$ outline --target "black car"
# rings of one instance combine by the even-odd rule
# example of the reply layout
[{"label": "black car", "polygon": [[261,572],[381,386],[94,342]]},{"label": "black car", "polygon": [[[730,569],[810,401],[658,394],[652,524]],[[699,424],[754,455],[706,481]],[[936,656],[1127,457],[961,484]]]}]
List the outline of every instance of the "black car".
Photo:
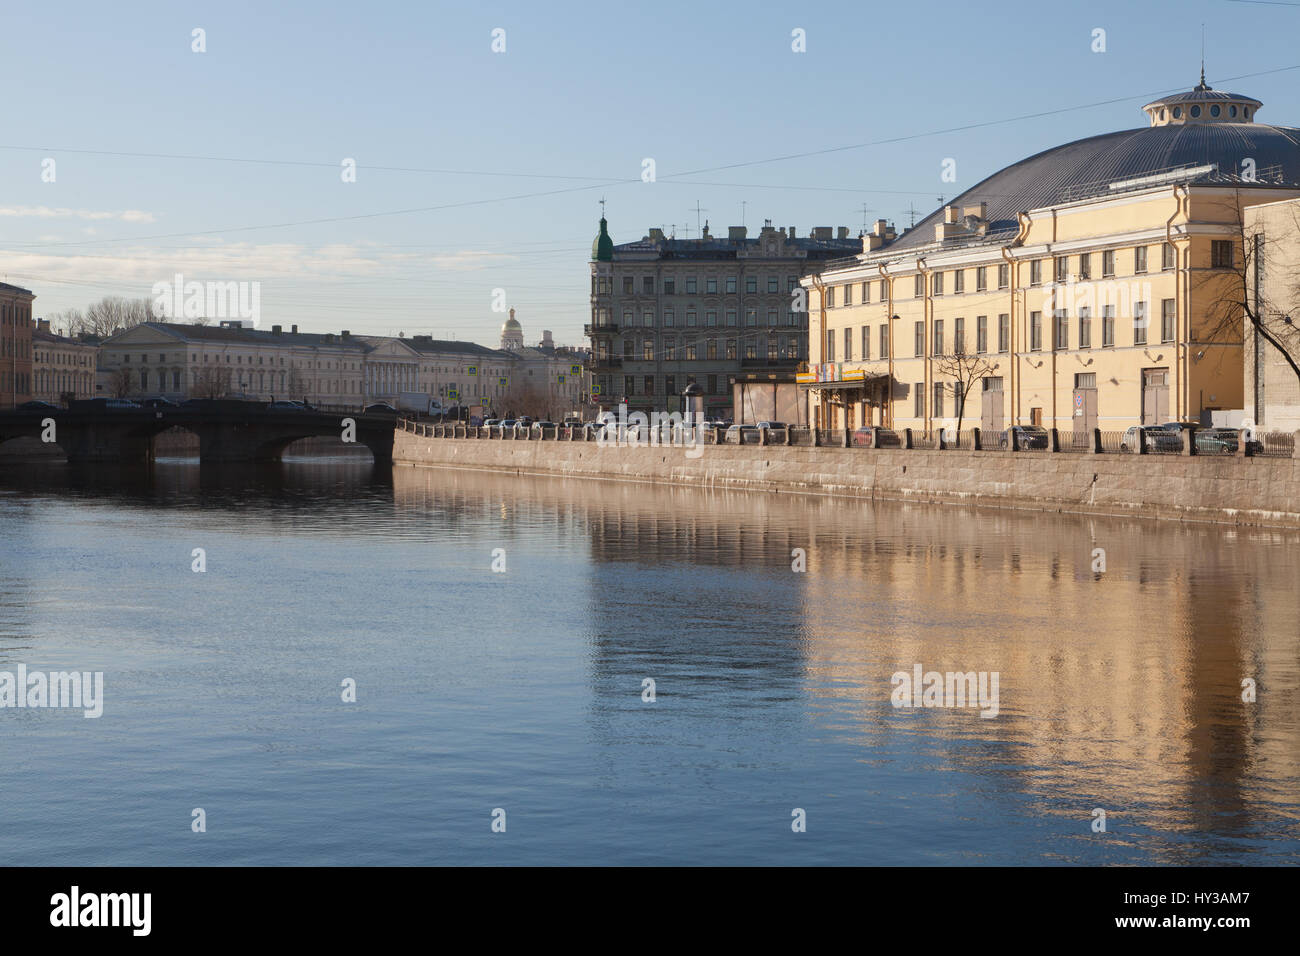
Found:
[{"label": "black car", "polygon": [[37,400],[33,400],[19,404],[16,409],[18,411],[59,411],[61,407],[48,402]]},{"label": "black car", "polygon": [[999,448],[1008,448],[1010,440],[1015,442],[1015,448],[1023,451],[1038,448],[1047,449],[1050,443],[1050,435],[1044,427],[1032,426],[1015,426],[1002,432],[999,441]]},{"label": "black car", "polygon": [[176,408],[180,407],[177,403],[160,396],[139,399],[138,404],[146,408],[152,408],[156,409],[165,408]]},{"label": "black car", "polygon": [[362,411],[366,414],[374,414],[397,415],[397,409],[388,403],[378,402],[366,406]]}]

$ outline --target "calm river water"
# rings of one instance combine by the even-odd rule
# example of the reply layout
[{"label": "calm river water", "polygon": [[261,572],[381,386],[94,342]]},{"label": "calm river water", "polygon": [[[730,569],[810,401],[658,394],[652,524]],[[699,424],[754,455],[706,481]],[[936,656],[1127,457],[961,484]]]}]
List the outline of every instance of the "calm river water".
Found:
[{"label": "calm river water", "polygon": [[[1275,864],[1300,862],[1300,537],[1293,533],[665,487],[303,460],[269,468],[219,469],[162,461],[151,472],[85,471],[60,465],[0,472],[0,671],[103,671],[103,717],[66,709],[0,709],[0,851],[6,864],[823,864]],[[997,717],[967,707],[893,707],[891,675],[927,671],[998,674]],[[194,809],[204,810],[207,832],[192,832]],[[1255,681],[1257,700],[1242,701],[1245,679]],[[347,679],[355,681],[356,703],[342,700]]]}]

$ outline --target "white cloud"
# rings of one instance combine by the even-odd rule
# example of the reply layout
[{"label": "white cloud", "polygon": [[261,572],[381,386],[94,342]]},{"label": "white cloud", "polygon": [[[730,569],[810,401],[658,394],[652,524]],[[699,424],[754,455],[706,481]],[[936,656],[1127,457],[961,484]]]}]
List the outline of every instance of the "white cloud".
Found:
[{"label": "white cloud", "polygon": [[120,211],[75,209],[63,207],[51,207],[43,206],[0,206],[0,217],[57,219],[62,218],[70,218],[95,221],[100,220],[117,220],[133,223],[151,223],[157,221],[152,213],[139,210],[126,210]]}]

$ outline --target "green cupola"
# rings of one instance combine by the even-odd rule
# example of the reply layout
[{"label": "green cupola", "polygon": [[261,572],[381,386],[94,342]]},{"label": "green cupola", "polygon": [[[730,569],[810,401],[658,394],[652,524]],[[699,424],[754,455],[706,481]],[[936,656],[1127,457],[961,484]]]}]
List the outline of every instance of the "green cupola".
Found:
[{"label": "green cupola", "polygon": [[612,262],[614,248],[612,240],[607,231],[607,221],[603,216],[600,220],[600,233],[593,242],[592,251],[592,261]]}]

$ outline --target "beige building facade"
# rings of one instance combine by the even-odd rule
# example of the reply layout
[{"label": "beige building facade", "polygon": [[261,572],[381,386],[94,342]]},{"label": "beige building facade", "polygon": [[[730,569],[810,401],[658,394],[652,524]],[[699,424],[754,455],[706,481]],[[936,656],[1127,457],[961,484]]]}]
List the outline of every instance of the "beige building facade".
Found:
[{"label": "beige building facade", "polygon": [[1300,319],[1300,199],[1256,205],[1246,211],[1246,295],[1253,320],[1245,324],[1245,386],[1248,412],[1257,426],[1267,432],[1300,430]]},{"label": "beige building facade", "polygon": [[33,383],[32,394],[34,399],[59,404],[66,401],[92,398],[96,396],[97,344],[69,338],[53,331],[48,320],[38,318],[32,332],[33,368]]},{"label": "beige building facade", "polygon": [[1245,408],[1241,311],[1232,304],[1243,269],[1242,211],[1256,204],[1300,196],[1300,130],[1254,123],[1259,101],[1202,86],[1148,105],[1149,127],[1091,138],[1039,153],[988,178],[898,237],[882,220],[864,237],[861,254],[805,280],[812,318],[809,369],[800,375],[811,423],[823,429],[882,425],[931,433],[949,427],[996,429],[1031,424],[1077,432],[1209,417],[1212,412]]}]

